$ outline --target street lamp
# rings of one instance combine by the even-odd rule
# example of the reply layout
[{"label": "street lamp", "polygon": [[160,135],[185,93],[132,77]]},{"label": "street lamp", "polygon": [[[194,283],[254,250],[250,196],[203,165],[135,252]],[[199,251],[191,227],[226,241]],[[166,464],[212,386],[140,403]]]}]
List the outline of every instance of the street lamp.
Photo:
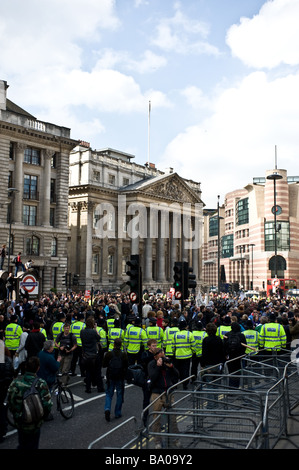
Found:
[{"label": "street lamp", "polygon": [[218,242],[217,240],[218,246],[217,265],[217,272],[218,282],[217,291],[219,295],[220,293],[220,220],[224,218],[222,217],[220,217],[220,208],[219,203],[220,195],[218,195],[217,210],[217,222],[218,238]]},{"label": "street lamp", "polygon": [[9,207],[9,237],[8,256],[8,264],[7,271],[9,272],[10,263],[11,247],[11,233],[12,223],[13,203],[13,196],[15,192],[19,192],[20,191],[16,188],[9,187],[7,191],[8,191],[8,197],[10,198]]},{"label": "street lamp", "polygon": [[273,277],[277,278],[277,236],[276,215],[277,211],[276,198],[276,181],[282,179],[282,176],[276,172],[271,173],[273,174],[267,176],[268,181],[269,180],[273,180],[274,186],[274,205],[272,209],[272,211],[274,215],[274,241],[275,255],[274,262],[275,276]]},{"label": "street lamp", "polygon": [[248,245],[251,247],[251,284],[252,290],[254,290],[253,287],[253,247],[256,245],[252,243]]}]

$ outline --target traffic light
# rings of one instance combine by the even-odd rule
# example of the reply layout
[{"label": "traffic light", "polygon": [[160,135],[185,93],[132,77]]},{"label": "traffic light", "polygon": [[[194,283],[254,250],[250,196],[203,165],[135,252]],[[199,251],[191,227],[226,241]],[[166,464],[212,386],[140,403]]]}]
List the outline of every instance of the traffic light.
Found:
[{"label": "traffic light", "polygon": [[175,292],[179,292],[183,293],[183,273],[182,262],[175,262],[173,270],[174,272],[174,276],[173,274],[174,281],[173,286],[175,290]]},{"label": "traffic light", "polygon": [[187,289],[195,289],[197,284],[196,281],[196,276],[197,275],[193,274],[193,269],[192,267],[188,267],[187,282]]},{"label": "traffic light", "polygon": [[189,296],[189,289],[195,289],[196,285],[196,277],[193,273],[193,268],[189,267],[189,263],[188,262],[184,262],[184,271],[183,276],[184,274],[184,278],[183,287],[184,285],[183,296],[186,300]]},{"label": "traffic light", "polygon": [[130,287],[130,292],[136,294],[137,298],[136,300],[138,301],[140,295],[141,283],[140,269],[139,260],[139,255],[131,255],[131,256],[130,260],[126,262],[127,266],[131,269],[126,272],[126,273],[130,278],[131,279],[125,283]]},{"label": "traffic light", "polygon": [[79,284],[79,274],[74,274],[73,277],[73,284],[74,286],[78,286]]}]

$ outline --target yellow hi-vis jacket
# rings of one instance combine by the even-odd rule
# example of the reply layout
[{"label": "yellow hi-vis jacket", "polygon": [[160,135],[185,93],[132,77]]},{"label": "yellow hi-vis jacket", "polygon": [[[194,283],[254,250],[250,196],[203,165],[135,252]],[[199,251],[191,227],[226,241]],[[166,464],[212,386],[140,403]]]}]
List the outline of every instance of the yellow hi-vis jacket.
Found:
[{"label": "yellow hi-vis jacket", "polygon": [[162,344],[164,336],[164,332],[162,328],[158,326],[148,326],[145,330],[145,331],[147,335],[148,339],[155,339],[157,342],[157,347],[160,348],[162,347]]},{"label": "yellow hi-vis jacket", "polygon": [[12,351],[16,351],[18,349],[20,342],[20,337],[23,331],[22,328],[19,324],[12,322],[7,325],[5,331],[5,345],[8,349]]},{"label": "yellow hi-vis jacket", "polygon": [[263,325],[260,331],[260,348],[270,350],[278,350],[286,348],[286,334],[283,325],[277,323],[271,322]]},{"label": "yellow hi-vis jacket", "polygon": [[193,335],[190,331],[184,330],[180,330],[180,331],[174,334],[173,342],[172,345],[174,354],[176,359],[187,359],[192,357],[193,353],[195,353],[195,340]]},{"label": "yellow hi-vis jacket", "polygon": [[163,344],[163,348],[166,356],[170,356],[173,355],[172,342],[173,344],[173,337],[176,332],[179,332],[179,328],[177,327],[168,327],[164,332]]},{"label": "yellow hi-vis jacket", "polygon": [[111,351],[114,347],[114,342],[116,338],[120,338],[122,341],[122,345],[121,350],[125,349],[124,348],[123,346],[124,338],[124,330],[118,327],[113,327],[109,329],[108,334],[108,339],[109,345],[108,350]]},{"label": "yellow hi-vis jacket", "polygon": [[107,347],[107,334],[104,328],[102,327],[97,326],[96,329],[96,330],[100,337],[100,342],[102,349],[106,349]]},{"label": "yellow hi-vis jacket", "polygon": [[203,356],[202,355],[202,344],[203,340],[207,335],[206,331],[202,330],[203,331],[199,331],[194,330],[192,333],[194,337],[195,343],[195,353],[197,357]]},{"label": "yellow hi-vis jacket", "polygon": [[82,346],[82,342],[80,334],[82,330],[86,328],[86,324],[82,321],[75,321],[75,322],[71,324],[70,332],[74,334],[76,338],[77,342],[77,346],[83,347]]},{"label": "yellow hi-vis jacket", "polygon": [[231,325],[220,325],[217,329],[216,335],[219,336],[220,336],[221,339],[223,339],[223,336],[227,334],[227,333],[231,331]]},{"label": "yellow hi-vis jacket", "polygon": [[[245,330],[243,333],[246,339],[246,344],[257,349],[259,348],[259,343],[260,345],[259,338],[260,336],[258,331],[251,329],[247,329],[249,330]],[[246,354],[257,354],[258,350],[257,352],[255,352],[249,348],[246,348],[245,353]]]},{"label": "yellow hi-vis jacket", "polygon": [[124,338],[124,344],[127,351],[127,353],[136,354],[139,352],[142,345],[146,348],[148,338],[145,331],[142,327],[136,326],[131,326],[130,324],[126,330]]}]

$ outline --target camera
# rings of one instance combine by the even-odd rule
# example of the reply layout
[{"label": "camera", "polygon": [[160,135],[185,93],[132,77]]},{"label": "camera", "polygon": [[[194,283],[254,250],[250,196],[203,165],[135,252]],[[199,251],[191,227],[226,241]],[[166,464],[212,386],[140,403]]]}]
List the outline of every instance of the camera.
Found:
[{"label": "camera", "polygon": [[167,357],[163,357],[163,359],[162,357],[163,363],[168,364],[170,364],[172,362],[171,359]]}]

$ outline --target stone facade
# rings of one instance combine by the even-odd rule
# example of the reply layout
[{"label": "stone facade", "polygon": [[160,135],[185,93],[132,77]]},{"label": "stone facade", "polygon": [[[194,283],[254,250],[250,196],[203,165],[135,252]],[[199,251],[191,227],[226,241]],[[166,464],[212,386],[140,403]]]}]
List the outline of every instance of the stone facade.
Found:
[{"label": "stone facade", "polygon": [[[12,259],[18,252],[22,252],[22,262],[32,259],[41,279],[42,290],[47,291],[54,287],[61,291],[67,264],[67,241],[69,236],[68,221],[68,207],[69,155],[70,151],[78,142],[70,138],[70,129],[39,121],[33,116],[12,102],[7,97],[8,84],[4,81],[0,81],[0,160],[2,170],[0,176],[0,197],[2,209],[0,213],[0,236],[1,244],[11,245],[10,256],[5,260],[4,270],[9,271],[13,269]],[[8,235],[11,230],[10,244]]]},{"label": "stone facade", "polygon": [[[133,162],[134,156],[111,149],[93,150],[85,143],[73,149],[70,155],[69,224],[71,235],[68,247],[68,271],[72,280],[75,273],[79,275],[79,288],[113,291],[123,288],[128,279],[126,262],[132,254],[139,254],[142,266],[143,287],[155,291],[159,288],[165,292],[173,285],[173,267],[175,261],[189,261],[199,282],[201,273],[202,211],[201,191],[199,183],[185,180],[170,169],[166,172],[158,171],[153,164],[138,165]],[[192,233],[196,240],[193,244],[185,242],[191,239]]]}]

